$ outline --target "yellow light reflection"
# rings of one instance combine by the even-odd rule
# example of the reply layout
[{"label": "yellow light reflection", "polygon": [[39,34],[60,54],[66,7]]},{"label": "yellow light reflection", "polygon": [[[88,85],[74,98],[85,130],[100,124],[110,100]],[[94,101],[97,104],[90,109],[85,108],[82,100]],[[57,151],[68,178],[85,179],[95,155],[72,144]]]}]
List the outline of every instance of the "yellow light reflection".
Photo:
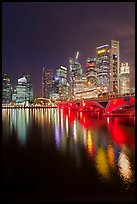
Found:
[{"label": "yellow light reflection", "polygon": [[96,160],[96,167],[98,171],[99,174],[106,180],[110,179],[109,165],[105,151],[101,146],[99,149],[98,147],[98,149],[95,160]]},{"label": "yellow light reflection", "polygon": [[92,131],[88,130],[87,135],[87,146],[89,155],[92,155],[92,148],[93,144],[92,139],[91,132]]},{"label": "yellow light reflection", "polygon": [[110,144],[108,146],[108,160],[110,164],[111,167],[114,167],[115,165],[115,155],[113,146]]}]

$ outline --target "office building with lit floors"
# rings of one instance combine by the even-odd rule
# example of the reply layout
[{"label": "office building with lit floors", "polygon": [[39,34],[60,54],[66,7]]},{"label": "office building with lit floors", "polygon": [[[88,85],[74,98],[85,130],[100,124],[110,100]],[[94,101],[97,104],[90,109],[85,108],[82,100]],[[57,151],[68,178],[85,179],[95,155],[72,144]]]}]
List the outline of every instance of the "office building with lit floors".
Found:
[{"label": "office building with lit floors", "polygon": [[18,104],[22,104],[26,105],[30,103],[31,103],[31,102],[33,99],[33,89],[32,85],[31,78],[30,74],[23,74],[23,76],[22,77],[18,79],[18,83],[16,87],[16,103]]},{"label": "office building with lit floors", "polygon": [[88,57],[88,59],[86,61],[86,75],[88,84],[93,88],[93,87],[97,87],[97,72],[96,61],[96,57]]},{"label": "office building with lit floors", "polygon": [[71,58],[69,59],[70,73],[70,80],[73,81],[76,79],[74,78],[78,78],[82,76],[82,69],[81,65],[78,60],[79,52],[77,52],[76,58]]},{"label": "office building with lit floors", "polygon": [[26,101],[27,101],[31,102],[34,98],[33,87],[31,74],[27,73],[23,73],[23,77],[25,77],[27,81],[26,84]]},{"label": "office building with lit floors", "polygon": [[97,54],[97,58],[96,62],[97,66],[97,86],[101,88],[99,89],[102,89],[102,91],[107,93],[108,91],[109,93],[109,78],[110,62],[110,54],[109,52],[110,48],[108,44],[106,44],[101,46],[100,46],[96,48]]},{"label": "office building with lit floors", "polygon": [[7,74],[3,74],[2,77],[2,104],[7,104],[11,102],[12,98],[12,91],[10,79]]},{"label": "office building with lit floors", "polygon": [[130,93],[130,69],[128,64],[127,62],[125,63],[121,63],[119,75],[119,87],[120,87],[119,89],[119,93],[122,94]]},{"label": "office building with lit floors", "polygon": [[53,74],[53,70],[49,69],[45,69],[43,66],[42,75],[42,97],[45,98],[50,99],[50,95],[52,94],[52,88]]},{"label": "office building with lit floors", "polygon": [[79,53],[78,51],[75,58],[70,58],[69,61],[69,73],[68,71],[69,78],[68,83],[69,81],[69,98],[73,98],[74,96],[74,86],[75,80],[77,80],[81,79],[82,75],[82,71],[83,73],[81,65],[78,60]]},{"label": "office building with lit floors", "polygon": [[57,75],[56,80],[57,78],[59,83],[58,84],[59,94],[59,98],[62,100],[66,100],[68,97],[68,90],[67,75],[67,67],[63,66],[61,66],[57,68],[56,71],[56,77]]},{"label": "office building with lit floors", "polygon": [[110,56],[110,73],[109,71],[110,79],[110,92],[113,93],[117,93],[118,95],[119,91],[119,74],[120,58],[120,50],[119,41],[113,40],[111,40]]}]

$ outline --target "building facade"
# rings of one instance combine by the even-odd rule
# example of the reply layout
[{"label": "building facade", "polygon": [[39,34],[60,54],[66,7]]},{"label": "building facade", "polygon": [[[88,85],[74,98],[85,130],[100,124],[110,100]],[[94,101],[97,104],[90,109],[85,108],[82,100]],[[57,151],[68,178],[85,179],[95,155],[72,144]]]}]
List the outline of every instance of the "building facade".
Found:
[{"label": "building facade", "polygon": [[120,60],[119,41],[111,40],[110,58],[110,74],[109,72],[110,76],[110,92],[115,93],[119,93],[119,72]]},{"label": "building facade", "polygon": [[125,63],[121,63],[120,69],[119,72],[119,80],[120,94],[130,93],[130,69],[128,64],[127,62]]},{"label": "building facade", "polygon": [[45,69],[43,66],[42,77],[42,97],[45,98],[50,99],[50,94],[52,94],[52,87],[53,75],[53,71],[50,69]]},{"label": "building facade", "polygon": [[12,91],[10,79],[7,74],[3,74],[2,77],[2,102],[3,104],[7,104],[11,102],[12,98]]},{"label": "building facade", "polygon": [[88,84],[91,85],[92,88],[97,86],[97,72],[96,61],[96,57],[89,57],[86,61],[86,75]]},{"label": "building facade", "polygon": [[31,79],[31,75],[26,73],[22,75],[22,77],[18,79],[18,83],[16,87],[16,103],[26,104],[31,102],[33,99],[33,89]]},{"label": "building facade", "polygon": [[97,47],[96,52],[97,50],[97,62],[96,60],[97,64],[97,86],[104,89],[105,87],[106,92],[109,92],[109,78],[110,62],[110,56],[109,49],[110,49],[108,44],[107,44],[105,45],[104,45]]},{"label": "building facade", "polygon": [[56,74],[59,84],[58,82],[59,97],[60,99],[64,100],[68,98],[68,92],[67,77],[67,67],[63,66],[61,66],[56,69]]},{"label": "building facade", "polygon": [[81,64],[79,63],[78,58],[79,53],[78,51],[75,60],[74,58],[70,58],[69,61],[69,70],[68,75],[69,75],[68,79],[69,78],[68,82],[69,84],[69,90],[68,92],[69,98],[73,98],[74,96],[74,86],[75,80],[77,80],[81,79],[83,71],[82,70]]},{"label": "building facade", "polygon": [[26,84],[26,100],[30,102],[34,99],[34,95],[32,82],[32,78],[30,74],[28,73],[23,73],[23,77],[25,77],[27,81]]}]

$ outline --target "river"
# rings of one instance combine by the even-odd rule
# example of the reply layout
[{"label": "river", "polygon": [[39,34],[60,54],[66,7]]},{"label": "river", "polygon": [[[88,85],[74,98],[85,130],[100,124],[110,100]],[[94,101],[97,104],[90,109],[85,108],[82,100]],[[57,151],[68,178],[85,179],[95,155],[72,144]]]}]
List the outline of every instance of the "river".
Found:
[{"label": "river", "polygon": [[74,111],[66,111],[62,109],[52,108],[43,108],[31,109],[2,109],[2,189],[3,193],[2,200],[5,201],[92,201],[134,201],[135,197],[135,116],[126,117],[93,117],[89,114],[81,113]]}]

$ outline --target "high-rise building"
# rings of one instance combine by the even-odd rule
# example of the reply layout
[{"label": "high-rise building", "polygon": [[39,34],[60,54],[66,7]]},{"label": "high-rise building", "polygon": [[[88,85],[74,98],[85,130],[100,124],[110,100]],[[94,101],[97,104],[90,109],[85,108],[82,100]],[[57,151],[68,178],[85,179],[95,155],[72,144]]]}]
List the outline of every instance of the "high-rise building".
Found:
[{"label": "high-rise building", "polygon": [[17,93],[16,88],[15,86],[12,90],[12,102],[16,103],[16,99]]},{"label": "high-rise building", "polygon": [[121,63],[120,69],[119,72],[119,82],[120,94],[130,93],[130,69],[128,64],[127,62],[125,63]]},{"label": "high-rise building", "polygon": [[43,98],[45,98],[50,99],[50,95],[52,92],[52,87],[53,75],[53,71],[50,69],[45,69],[43,66],[42,77],[42,94]]},{"label": "high-rise building", "polygon": [[73,81],[77,78],[81,78],[82,74],[82,69],[81,65],[78,60],[78,52],[77,55],[75,59],[71,58],[69,59],[70,71],[69,69],[70,73],[69,77],[70,75],[70,81]]},{"label": "high-rise building", "polygon": [[67,67],[63,66],[61,66],[56,69],[56,74],[59,81],[58,88],[59,86],[59,98],[62,99],[66,99],[68,97],[68,93],[67,78]]},{"label": "high-rise building", "polygon": [[3,74],[2,79],[2,103],[6,103],[7,104],[11,102],[12,97],[12,93],[10,79],[7,74]]},{"label": "high-rise building", "polygon": [[110,92],[115,93],[119,93],[119,72],[120,60],[119,45],[119,41],[111,40],[110,58],[110,74],[109,72],[110,80]]},{"label": "high-rise building", "polygon": [[26,84],[26,100],[30,102],[31,101],[35,98],[34,97],[33,88],[31,75],[28,73],[23,73],[23,77],[25,77],[27,81]]},{"label": "high-rise building", "polygon": [[24,103],[25,105],[26,97],[26,87],[27,79],[24,77],[22,77],[18,79],[18,83],[16,89],[17,93],[16,98],[16,103]]},{"label": "high-rise building", "polygon": [[55,76],[54,76],[52,80],[52,92],[50,94],[50,98],[51,100],[58,99],[59,99],[59,78]]},{"label": "high-rise building", "polygon": [[90,87],[96,87],[97,85],[97,74],[96,61],[96,57],[88,57],[88,59],[86,61],[86,75],[88,83],[92,86]]},{"label": "high-rise building", "polygon": [[82,69],[81,65],[78,60],[78,57],[79,53],[78,51],[75,59],[71,58],[69,60],[69,64],[70,68],[68,73],[69,77],[69,81],[68,79],[69,85],[69,96],[70,98],[74,96],[74,86],[75,80],[80,79],[81,79],[82,75]]},{"label": "high-rise building", "polygon": [[18,83],[16,87],[16,103],[23,103],[25,104],[32,101],[33,99],[33,90],[32,85],[31,78],[30,74],[26,74],[28,73],[24,74],[23,75],[22,77],[18,79]]},{"label": "high-rise building", "polygon": [[110,63],[110,59],[109,46],[110,45],[107,44],[97,47],[97,62],[96,60],[97,64],[97,82],[98,87],[103,88],[104,90],[104,87],[107,93],[109,90],[109,75]]}]

